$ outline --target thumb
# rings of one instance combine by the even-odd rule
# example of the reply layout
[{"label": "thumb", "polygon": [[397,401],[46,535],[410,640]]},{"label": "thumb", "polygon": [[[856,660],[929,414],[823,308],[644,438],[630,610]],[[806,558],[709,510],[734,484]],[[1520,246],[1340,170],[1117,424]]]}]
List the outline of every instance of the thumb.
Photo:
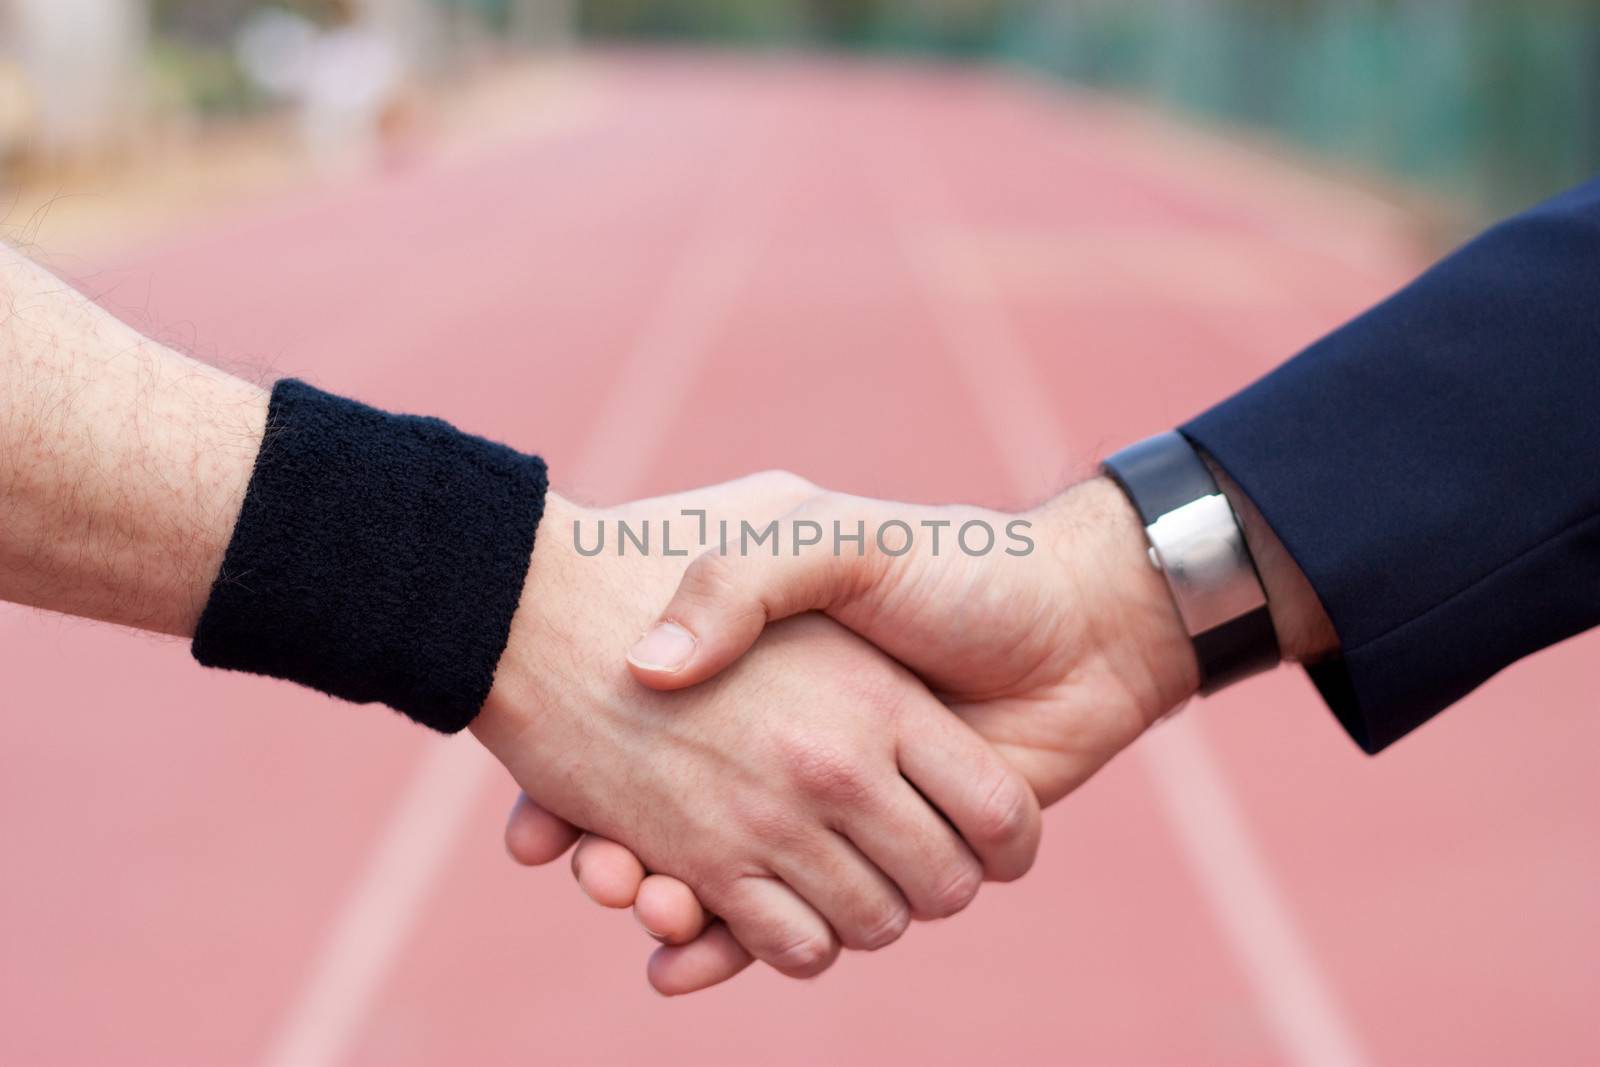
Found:
[{"label": "thumb", "polygon": [[794,543],[779,537],[777,555],[733,555],[717,552],[703,554],[691,564],[658,621],[634,645],[628,655],[629,667],[641,683],[659,690],[681,689],[712,677],[748,651],[768,623],[810,610],[826,611],[872,581],[871,573],[882,557],[850,553],[836,554],[829,545],[817,544],[795,553],[782,551]]}]

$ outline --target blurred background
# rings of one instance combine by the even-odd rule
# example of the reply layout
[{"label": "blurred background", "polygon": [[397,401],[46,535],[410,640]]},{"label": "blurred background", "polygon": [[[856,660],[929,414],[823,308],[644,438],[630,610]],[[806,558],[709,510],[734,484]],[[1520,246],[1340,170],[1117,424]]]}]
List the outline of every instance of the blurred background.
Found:
[{"label": "blurred background", "polygon": [[355,151],[366,139],[402,137],[426,98],[518,57],[578,46],[673,42],[753,49],[820,49],[1006,65],[1125,95],[1211,123],[1265,135],[1334,167],[1398,181],[1444,201],[1455,228],[1528,203],[1596,171],[1600,154],[1600,6],[1590,0],[1559,0],[1535,5],[1414,0],[512,0],[6,0],[0,7],[0,161],[12,186],[72,166],[116,164],[293,110],[304,147],[324,156]]},{"label": "blurred background", "polygon": [[[3,233],[140,328],[201,358],[265,382],[288,373],[392,409],[429,412],[549,458],[556,488],[586,501],[617,501],[783,466],[846,492],[1023,507],[1086,475],[1108,451],[1191,416],[1385,296],[1478,227],[1600,171],[1600,3],[1355,0],[0,0],[0,198]],[[1051,812],[1035,873],[984,893],[968,912],[804,984],[754,971],[711,993],[665,1003],[643,981],[648,943],[630,919],[585,904],[563,870],[515,870],[497,840],[514,790],[467,738],[444,742],[391,716],[267,680],[198,670],[183,645],[0,606],[0,1064],[1240,1064],[1571,1065],[1600,1063],[1600,806],[1594,633],[1522,662],[1376,760],[1360,756],[1294,669],[1191,706]]]}]

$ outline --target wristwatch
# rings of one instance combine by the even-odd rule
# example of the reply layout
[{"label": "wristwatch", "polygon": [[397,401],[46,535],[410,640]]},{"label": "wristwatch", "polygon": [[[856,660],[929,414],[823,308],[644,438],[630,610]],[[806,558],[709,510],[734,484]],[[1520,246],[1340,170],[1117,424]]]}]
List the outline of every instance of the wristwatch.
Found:
[{"label": "wristwatch", "polygon": [[1237,517],[1202,458],[1180,433],[1167,431],[1121,450],[1103,462],[1103,470],[1128,496],[1141,517],[1149,544],[1148,559],[1164,576],[1199,660],[1202,693],[1208,694],[1251,675],[1272,669],[1282,660],[1264,589]]}]

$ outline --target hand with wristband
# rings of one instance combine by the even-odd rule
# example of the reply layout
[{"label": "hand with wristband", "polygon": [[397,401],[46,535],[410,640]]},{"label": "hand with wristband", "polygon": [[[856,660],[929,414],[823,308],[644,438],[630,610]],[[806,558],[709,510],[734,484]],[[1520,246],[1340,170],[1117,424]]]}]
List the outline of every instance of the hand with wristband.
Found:
[{"label": "hand with wristband", "polygon": [[[587,888],[609,903],[633,903],[646,870],[661,876],[644,898],[668,901],[667,931],[692,937],[707,908],[721,920],[701,942],[664,961],[657,983],[671,992],[696,987],[747,951],[794,976],[828,966],[841,946],[872,949],[897,939],[911,917],[944,917],[966,906],[984,878],[1011,879],[1029,868],[1039,839],[1038,801],[1061,797],[1198,685],[1195,660],[1166,588],[1138,545],[1138,524],[1121,491],[1098,479],[1032,513],[1035,552],[971,557],[957,545],[968,522],[1010,518],[971,509],[903,509],[824,493],[789,475],[761,475],[688,495],[593,512],[548,492],[543,462],[429,418],[397,416],[285,379],[268,393],[144,339],[25,259],[0,260],[13,306],[0,345],[10,390],[0,436],[7,522],[0,534],[0,596],[20,602],[192,638],[202,664],[285,678],[358,703],[385,703],[444,733],[470,727],[527,791],[509,832],[513,851],[530,860],[562,852],[581,827],[595,834],[576,857]],[[944,553],[839,552],[733,557],[581,552],[577,526],[627,520],[636,530],[688,512],[712,526],[790,516],[782,540],[799,524],[923,522],[948,530]],[[634,645],[670,598],[665,624]]]},{"label": "hand with wristband", "polygon": [[267,392],[147,340],[28,261],[0,250],[0,290],[12,311],[0,323],[0,598],[192,639],[202,664],[284,678],[357,703],[384,703],[443,733],[468,727],[548,811],[626,844],[652,867],[683,879],[756,954],[789,975],[816,974],[844,946],[875,949],[896,939],[912,915],[948,915],[965,906],[985,878],[1014,879],[1031,865],[1040,833],[1037,800],[1018,775],[904,668],[834,623],[814,617],[777,627],[737,669],[689,694],[653,693],[630,678],[621,658],[690,562],[676,554],[583,554],[574,525],[630,519],[636,529],[694,507],[712,521],[768,521],[814,491],[790,475],[756,476],[687,496],[592,512],[547,492],[543,462],[428,418],[392,415],[288,379]]}]

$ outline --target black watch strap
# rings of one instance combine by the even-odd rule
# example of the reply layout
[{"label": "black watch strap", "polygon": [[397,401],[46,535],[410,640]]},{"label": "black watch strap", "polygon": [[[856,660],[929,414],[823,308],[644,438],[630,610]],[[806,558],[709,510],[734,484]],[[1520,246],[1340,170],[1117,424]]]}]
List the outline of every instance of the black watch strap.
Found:
[{"label": "black watch strap", "polygon": [[1279,664],[1281,656],[1264,591],[1239,523],[1203,460],[1181,434],[1169,431],[1123,449],[1104,461],[1103,469],[1126,493],[1146,527],[1151,562],[1163,573],[1194,646],[1200,669],[1202,693],[1210,693]]},{"label": "black watch strap", "polygon": [[1263,606],[1228,622],[1199,634],[1191,635],[1201,667],[1201,693],[1207,695],[1253,675],[1273,669],[1281,662],[1282,657],[1269,609]]}]

